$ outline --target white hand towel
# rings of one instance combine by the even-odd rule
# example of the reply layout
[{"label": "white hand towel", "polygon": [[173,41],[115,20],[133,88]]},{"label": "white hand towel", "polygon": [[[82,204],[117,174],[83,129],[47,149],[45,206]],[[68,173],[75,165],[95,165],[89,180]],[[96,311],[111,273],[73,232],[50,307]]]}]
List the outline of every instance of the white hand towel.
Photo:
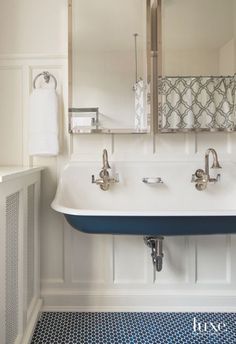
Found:
[{"label": "white hand towel", "polygon": [[29,155],[40,156],[54,156],[58,155],[59,151],[58,130],[58,101],[56,91],[53,89],[46,89],[41,88],[33,90],[30,99],[30,107],[29,130]]}]

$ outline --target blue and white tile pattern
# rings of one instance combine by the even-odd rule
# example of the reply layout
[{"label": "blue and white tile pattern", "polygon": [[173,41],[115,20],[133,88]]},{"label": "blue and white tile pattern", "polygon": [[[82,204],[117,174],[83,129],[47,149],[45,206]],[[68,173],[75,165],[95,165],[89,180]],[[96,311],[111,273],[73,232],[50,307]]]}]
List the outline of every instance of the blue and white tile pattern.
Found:
[{"label": "blue and white tile pattern", "polygon": [[41,315],[36,327],[31,344],[193,344],[236,344],[236,313],[100,313],[44,312]]}]

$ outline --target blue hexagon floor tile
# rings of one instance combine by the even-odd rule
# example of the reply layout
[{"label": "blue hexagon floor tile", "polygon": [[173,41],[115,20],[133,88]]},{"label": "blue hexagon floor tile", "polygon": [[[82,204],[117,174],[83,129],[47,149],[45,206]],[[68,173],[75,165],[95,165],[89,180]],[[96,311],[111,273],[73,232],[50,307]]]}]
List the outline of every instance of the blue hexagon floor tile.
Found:
[{"label": "blue hexagon floor tile", "polygon": [[31,344],[193,344],[236,344],[236,313],[104,313],[100,312],[94,313],[90,312],[86,313],[72,312],[43,312],[40,317],[33,335]]}]

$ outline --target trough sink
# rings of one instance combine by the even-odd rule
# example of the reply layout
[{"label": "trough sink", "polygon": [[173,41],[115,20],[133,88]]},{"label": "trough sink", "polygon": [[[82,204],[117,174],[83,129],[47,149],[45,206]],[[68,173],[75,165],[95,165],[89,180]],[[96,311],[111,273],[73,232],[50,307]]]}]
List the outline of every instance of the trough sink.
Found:
[{"label": "trough sink", "polygon": [[[99,172],[101,167],[99,163],[87,163],[78,162],[68,164],[62,171],[55,198],[51,205],[54,210],[63,214],[70,225],[77,230],[88,233],[103,234],[112,234],[165,236],[219,234],[236,233],[236,200],[236,189],[232,181],[235,177],[234,172],[235,167],[229,163],[224,165],[224,177],[221,183],[212,185],[204,192],[198,192],[190,182],[192,172],[199,167],[199,163],[183,163],[179,164],[173,163],[116,163],[112,173],[119,172],[120,182],[104,193],[98,186],[91,183],[91,175]],[[164,181],[164,185],[145,185],[141,179],[148,176],[156,177],[160,176]]]}]

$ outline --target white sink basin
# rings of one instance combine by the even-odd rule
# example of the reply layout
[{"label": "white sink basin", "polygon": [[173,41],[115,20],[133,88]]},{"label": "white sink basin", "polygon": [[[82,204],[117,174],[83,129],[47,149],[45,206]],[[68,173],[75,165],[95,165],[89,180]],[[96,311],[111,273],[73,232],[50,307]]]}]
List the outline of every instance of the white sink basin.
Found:
[{"label": "white sink basin", "polygon": [[[51,205],[53,209],[64,214],[69,223],[76,229],[90,233],[136,234],[145,235],[179,235],[232,233],[236,232],[236,207],[234,203],[236,198],[235,173],[235,164],[223,164],[221,183],[209,185],[206,191],[200,192],[195,189],[194,185],[190,182],[192,173],[202,165],[198,163],[183,163],[179,164],[173,163],[116,163],[112,173],[120,173],[120,182],[112,186],[109,191],[104,192],[96,185],[91,183],[92,174],[98,175],[102,165],[98,163],[81,163],[77,162],[69,164],[63,169],[55,198]],[[142,182],[143,177],[162,177],[164,184],[149,185]]]}]

